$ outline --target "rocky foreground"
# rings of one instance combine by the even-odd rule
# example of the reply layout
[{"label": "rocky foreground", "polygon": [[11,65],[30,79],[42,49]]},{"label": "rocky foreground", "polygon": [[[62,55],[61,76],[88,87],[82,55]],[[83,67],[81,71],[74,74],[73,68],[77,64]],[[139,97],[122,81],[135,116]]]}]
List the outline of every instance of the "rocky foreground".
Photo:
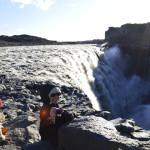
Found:
[{"label": "rocky foreground", "polygon": [[[0,107],[1,112],[0,117],[0,121],[3,125],[3,126],[8,128],[8,135],[11,139],[10,143],[11,144],[2,146],[0,149],[20,149],[24,148],[27,144],[29,144],[40,141],[40,136],[38,132],[39,120],[39,110],[42,105],[40,94],[40,89],[45,85],[51,85],[51,83],[47,82],[38,82],[22,80],[7,77],[6,75],[0,75],[0,99],[4,101],[4,105],[1,109]],[[60,106],[61,106],[71,112],[73,112],[72,111],[76,113],[76,115],[86,115],[86,114],[95,112],[95,111],[92,107],[92,105],[87,97],[81,90],[74,88],[63,86],[62,87],[63,95],[60,102]],[[4,113],[5,117],[2,117]]]},{"label": "rocky foreground", "polygon": [[[93,150],[105,149],[116,150],[120,149],[125,150],[150,150],[150,133],[143,130],[135,125],[134,121],[130,120],[125,120],[121,119],[112,120],[110,112],[100,111],[95,111],[92,106],[87,96],[80,90],[76,88],[61,86],[63,93],[60,104],[63,108],[71,112],[75,112],[77,117],[74,121],[67,125],[61,128],[59,132],[59,144],[60,150],[71,150],[82,149]],[[0,97],[4,104],[1,108],[0,121],[3,126],[8,128],[7,136],[11,137],[9,143],[0,142],[0,149],[5,150],[18,150],[22,149],[29,150],[41,150],[52,149],[52,148],[48,141],[40,142],[40,136],[38,131],[39,123],[39,110],[42,104],[41,100],[40,93],[41,88],[45,85],[50,85],[53,83],[45,82],[36,82],[16,79],[14,78],[10,78],[5,75],[0,75]],[[3,113],[6,117],[1,117]]]},{"label": "rocky foreground", "polygon": [[[90,101],[86,94],[81,90],[74,87],[60,86],[63,93],[59,104],[65,109],[76,114],[76,118],[71,123],[60,128],[59,133],[59,150],[81,150],[79,149],[95,150],[150,150],[150,131],[143,130],[142,128],[138,127],[132,119],[129,120],[120,118],[113,119],[110,112],[106,111],[98,111],[94,110]],[[44,82],[23,79],[13,78],[1,73],[0,78],[0,122],[4,127],[8,128],[7,136],[10,138],[9,142],[0,141],[0,149],[5,150],[51,150],[53,149],[48,141],[41,142],[38,130],[39,126],[39,111],[42,104],[40,93],[41,89],[46,85],[51,86],[52,82],[42,81]],[[149,62],[150,38],[150,24],[138,25],[132,25],[128,24],[118,28],[110,28],[106,33],[106,42],[108,42],[109,47],[113,46],[117,44],[121,47],[124,53],[124,57],[127,57],[130,65],[124,72],[129,76],[135,74],[139,75],[143,79],[149,79],[150,75]],[[149,106],[149,100],[147,104]]]}]

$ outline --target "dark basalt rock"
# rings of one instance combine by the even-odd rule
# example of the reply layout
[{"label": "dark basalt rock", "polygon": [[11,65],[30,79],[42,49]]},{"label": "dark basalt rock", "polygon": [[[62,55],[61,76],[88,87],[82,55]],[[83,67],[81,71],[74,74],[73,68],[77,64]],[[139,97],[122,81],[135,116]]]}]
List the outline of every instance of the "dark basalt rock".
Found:
[{"label": "dark basalt rock", "polygon": [[[96,111],[92,108],[92,105],[88,97],[82,91],[78,89],[73,87],[61,86],[55,83],[49,82],[47,81],[43,82],[27,81],[23,81],[18,79],[6,77],[7,78],[0,78],[0,82],[4,82],[1,84],[0,85],[0,98],[6,102],[7,103],[7,100],[12,99],[13,103],[15,103],[16,107],[16,109],[20,109],[25,112],[29,110],[36,111],[40,107],[41,101],[42,103],[46,103],[49,101],[48,94],[51,89],[55,86],[59,86],[62,90],[62,97],[60,101],[60,106],[66,109],[69,109],[69,111],[74,112],[78,114],[83,115],[87,113],[85,112],[92,112]],[[10,109],[9,104],[8,104],[6,104],[9,110]],[[74,91],[77,91],[75,94]],[[8,110],[4,111],[7,112],[7,111]],[[21,112],[17,113],[20,114],[20,113]],[[79,106],[80,104],[80,108]]]},{"label": "dark basalt rock", "polygon": [[[79,89],[73,87],[61,86],[62,91],[62,95],[59,105],[70,112],[75,112],[76,118],[73,122],[68,125],[61,128],[59,135],[60,146],[60,150],[78,150],[82,149],[93,150],[105,149],[112,150],[118,150],[119,148],[123,150],[147,150],[150,148],[149,131],[145,132],[145,131],[136,127],[132,121],[128,121],[127,123],[123,120],[114,124],[109,121],[105,120],[106,119],[110,120],[112,118],[110,112],[104,111],[97,111],[92,108],[90,101],[86,95]],[[52,149],[50,144],[48,142],[44,143],[40,142],[40,137],[38,129],[39,121],[39,110],[41,103],[40,90],[43,89],[47,92],[49,92],[49,88],[53,87],[53,83],[47,82],[26,81],[13,78],[6,77],[2,77],[0,80],[1,86],[6,85],[0,92],[0,96],[4,103],[4,107],[2,111],[6,116],[4,126],[5,127],[9,128],[8,134],[11,138],[10,145],[0,145],[0,149],[8,149],[12,147],[17,150],[22,149],[37,149],[41,150],[45,144],[44,150]],[[104,119],[100,117],[106,118]]]},{"label": "dark basalt rock", "polygon": [[105,32],[105,39],[108,43],[109,47],[111,47],[115,45],[118,45],[121,49],[124,55],[124,56],[128,58],[128,63],[129,65],[125,72],[126,75],[129,75],[136,74],[144,78],[150,78],[150,35],[150,23],[145,23],[147,24],[127,24],[123,25],[120,27],[110,27],[108,31]]},{"label": "dark basalt rock", "polygon": [[[126,52],[135,54],[134,49],[137,53],[137,49],[140,49],[143,53],[150,54],[150,23],[146,23],[148,24],[127,24],[123,25],[120,27],[116,28],[114,27],[110,27],[108,31],[105,32],[105,40],[108,41],[110,46],[112,46],[116,44],[120,44],[118,45],[125,49],[127,47]],[[127,50],[128,48],[128,52]]]},{"label": "dark basalt rock", "polygon": [[[66,126],[62,127],[59,131],[59,144],[60,150],[83,150],[83,148],[87,150],[101,150],[99,149],[106,150],[120,150],[118,149],[125,150],[148,150],[150,147],[150,139],[142,141],[142,143],[140,140],[136,139],[131,139],[130,137],[122,136],[116,129],[114,125],[110,122],[100,117],[92,116],[84,116],[73,121],[73,122]],[[143,136],[148,137],[150,134],[148,133],[147,132],[148,136],[147,136],[145,131],[143,135]]]}]

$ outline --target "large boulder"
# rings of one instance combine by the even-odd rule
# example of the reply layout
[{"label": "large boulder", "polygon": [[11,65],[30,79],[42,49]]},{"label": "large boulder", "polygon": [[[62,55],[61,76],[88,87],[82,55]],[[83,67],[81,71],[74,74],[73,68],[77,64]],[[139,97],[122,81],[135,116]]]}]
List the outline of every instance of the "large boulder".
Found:
[{"label": "large boulder", "polygon": [[117,149],[124,150],[148,150],[150,147],[150,141],[141,141],[144,143],[140,143],[140,141],[136,139],[131,139],[131,138],[120,135],[120,134],[112,123],[100,117],[92,116],[85,116],[87,117],[82,117],[77,119],[68,125],[67,126],[63,126],[59,131],[59,144],[60,150],[84,150],[82,149],[91,150],[101,150],[99,149],[106,150],[119,150]]}]

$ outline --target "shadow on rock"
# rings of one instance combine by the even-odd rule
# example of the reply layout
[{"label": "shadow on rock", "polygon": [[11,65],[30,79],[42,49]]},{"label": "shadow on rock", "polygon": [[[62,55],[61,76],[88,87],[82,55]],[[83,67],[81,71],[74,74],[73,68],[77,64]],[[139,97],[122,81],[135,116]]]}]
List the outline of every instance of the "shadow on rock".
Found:
[{"label": "shadow on rock", "polygon": [[21,150],[56,150],[50,143],[49,141],[41,141],[39,142],[35,142],[37,143],[27,145],[26,147]]}]

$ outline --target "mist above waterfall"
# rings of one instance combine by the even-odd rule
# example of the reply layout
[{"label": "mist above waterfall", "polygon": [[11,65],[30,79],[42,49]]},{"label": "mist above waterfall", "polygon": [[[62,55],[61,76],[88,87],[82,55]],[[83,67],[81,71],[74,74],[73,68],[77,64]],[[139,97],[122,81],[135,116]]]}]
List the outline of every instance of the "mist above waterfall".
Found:
[{"label": "mist above waterfall", "polygon": [[[148,115],[149,114],[150,102],[150,81],[142,79],[138,75],[134,74],[133,73],[130,77],[126,77],[124,73],[125,69],[131,64],[128,64],[128,60],[122,55],[121,50],[117,47],[112,47],[114,48],[107,49],[101,57],[101,61],[99,61],[99,65],[98,66],[95,70],[94,72],[95,76],[95,84],[96,94],[98,97],[100,102],[103,107],[103,109],[108,110],[112,112],[114,118],[118,117],[129,118],[134,118],[138,125],[142,126],[146,129],[150,129],[150,119]],[[144,101],[148,101],[147,102],[146,106]]]}]

